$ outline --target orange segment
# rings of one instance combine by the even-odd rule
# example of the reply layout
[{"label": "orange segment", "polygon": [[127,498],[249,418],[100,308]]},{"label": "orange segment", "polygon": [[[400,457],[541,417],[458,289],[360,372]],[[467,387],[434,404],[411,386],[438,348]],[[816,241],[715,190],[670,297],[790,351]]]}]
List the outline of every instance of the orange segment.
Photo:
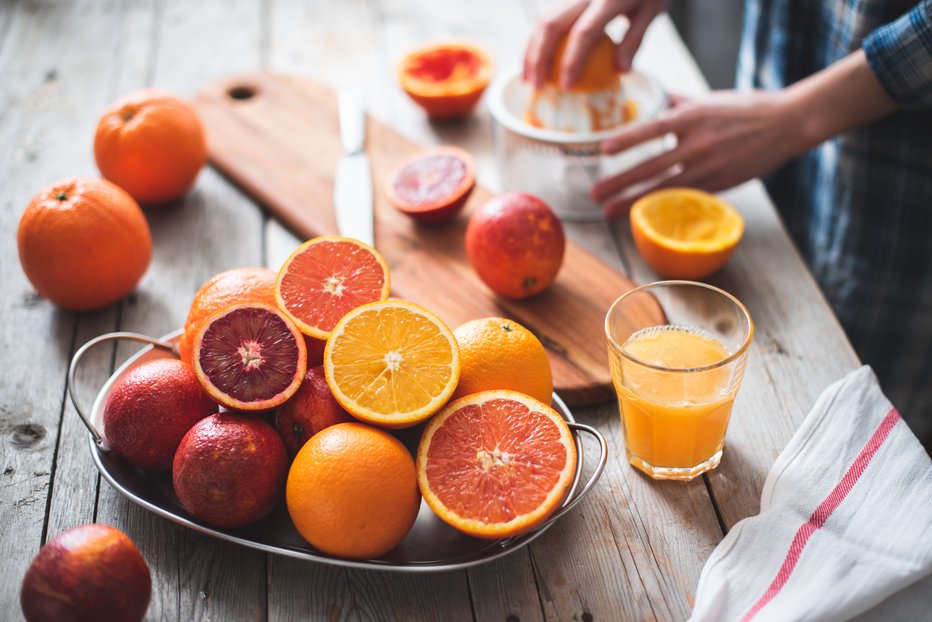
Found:
[{"label": "orange segment", "polygon": [[732,255],[743,234],[745,221],[738,211],[713,195],[698,190],[675,188],[651,193],[638,200],[632,208],[630,216],[632,234],[639,252],[655,271],[668,278],[696,279],[708,276],[722,267]]},{"label": "orange segment", "polygon": [[355,239],[337,236],[325,236],[311,239],[300,246],[285,262],[279,272],[275,285],[276,302],[305,335],[319,339],[326,339],[339,319],[349,311],[363,304],[387,299],[390,287],[389,270],[382,256],[373,248]]},{"label": "orange segment", "polygon": [[469,535],[485,538],[502,538],[515,536],[533,529],[549,517],[564,498],[573,479],[577,462],[576,448],[569,428],[560,415],[547,405],[526,395],[512,391],[495,390],[476,393],[454,401],[428,423],[419,445],[417,459],[418,483],[425,501],[442,520]]},{"label": "orange segment", "polygon": [[393,300],[364,305],[347,313],[333,330],[325,348],[324,367],[328,384],[338,402],[356,418],[382,427],[393,428],[409,427],[431,416],[446,403],[456,386],[460,375],[460,358],[456,340],[452,332],[436,315],[410,302]]}]

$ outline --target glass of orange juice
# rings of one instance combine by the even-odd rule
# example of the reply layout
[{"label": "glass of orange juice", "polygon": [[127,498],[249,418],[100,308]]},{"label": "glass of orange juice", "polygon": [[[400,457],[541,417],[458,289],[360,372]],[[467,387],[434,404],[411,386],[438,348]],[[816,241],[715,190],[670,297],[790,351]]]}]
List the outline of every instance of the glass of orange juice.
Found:
[{"label": "glass of orange juice", "polygon": [[627,458],[632,465],[656,479],[688,480],[716,467],[721,460],[724,438],[734,400],[741,383],[753,334],[753,322],[745,306],[733,296],[708,284],[686,281],[661,281],[630,290],[616,300],[606,315],[605,326],[612,379],[618,396]]}]

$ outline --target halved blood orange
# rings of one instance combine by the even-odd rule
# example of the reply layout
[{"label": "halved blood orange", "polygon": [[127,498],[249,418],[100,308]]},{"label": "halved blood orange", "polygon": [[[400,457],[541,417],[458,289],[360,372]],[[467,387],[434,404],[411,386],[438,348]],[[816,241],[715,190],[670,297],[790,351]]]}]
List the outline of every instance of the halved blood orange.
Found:
[{"label": "halved blood orange", "polygon": [[492,64],[488,55],[476,46],[465,44],[445,43],[426,46],[412,51],[400,61],[397,71],[399,82],[407,94],[433,119],[446,119],[466,116],[474,109],[491,78]]},{"label": "halved blood orange", "polygon": [[262,304],[237,304],[220,310],[207,318],[196,334],[193,347],[193,364],[195,373],[204,390],[221,405],[233,410],[256,411],[274,408],[285,402],[296,392],[305,376],[307,356],[304,337],[294,324],[276,308]]},{"label": "halved blood orange", "polygon": [[355,239],[338,236],[324,236],[308,240],[292,253],[280,269],[275,285],[276,304],[298,327],[303,334],[325,341],[336,323],[349,311],[363,304],[387,299],[390,288],[389,270],[382,256],[373,248]]},{"label": "halved blood orange", "polygon": [[418,484],[425,501],[441,519],[458,530],[476,537],[495,539],[520,535],[538,526],[552,514],[565,497],[573,479],[577,463],[576,447],[568,425],[558,413],[539,400],[515,391],[495,390],[470,394],[450,403],[427,424],[419,445],[417,457]]},{"label": "halved blood orange", "polygon": [[412,426],[430,417],[446,403],[457,385],[460,374],[460,360],[458,344],[452,332],[440,318],[416,304],[398,300],[390,300],[361,306],[347,313],[334,328],[325,348],[324,367],[327,382],[336,400],[356,418],[383,428],[402,428]]},{"label": "halved blood orange", "polygon": [[449,145],[417,152],[405,159],[391,174],[387,190],[389,201],[402,212],[422,222],[439,222],[453,217],[463,208],[475,185],[475,164],[472,155],[461,149]]}]

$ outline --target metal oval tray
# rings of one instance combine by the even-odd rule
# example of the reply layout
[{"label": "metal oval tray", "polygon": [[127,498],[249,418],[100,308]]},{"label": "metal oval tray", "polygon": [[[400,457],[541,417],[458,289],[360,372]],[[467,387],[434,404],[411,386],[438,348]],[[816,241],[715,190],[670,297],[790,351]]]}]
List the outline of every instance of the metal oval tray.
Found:
[{"label": "metal oval tray", "polygon": [[[75,353],[69,371],[69,390],[74,406],[88,428],[91,455],[102,476],[117,490],[132,501],[158,515],[197,531],[220,539],[267,552],[344,567],[411,572],[433,572],[465,568],[493,560],[516,551],[536,538],[580,501],[600,477],[607,458],[607,444],[601,434],[591,427],[576,423],[566,404],[554,393],[553,404],[571,426],[578,453],[578,462],[574,480],[565,500],[550,519],[530,532],[508,539],[486,540],[470,537],[452,528],[440,520],[423,500],[414,526],[399,545],[382,557],[363,560],[349,560],[328,556],[311,547],[300,535],[292,524],[283,499],[269,515],[246,527],[235,529],[218,529],[198,521],[181,506],[173,490],[170,472],[155,473],[142,471],[106,450],[101,441],[102,412],[111,389],[120,378],[141,363],[157,358],[175,356],[173,348],[180,334],[180,329],[158,340],[131,333],[111,333],[91,340]],[[75,371],[82,356],[91,348],[101,343],[120,339],[127,339],[149,343],[117,369],[98,393],[90,413],[86,414],[79,405],[74,386]],[[601,455],[585,485],[579,486],[585,457],[580,432],[591,434],[599,444]],[[396,436],[415,454],[422,427],[395,431]]]}]

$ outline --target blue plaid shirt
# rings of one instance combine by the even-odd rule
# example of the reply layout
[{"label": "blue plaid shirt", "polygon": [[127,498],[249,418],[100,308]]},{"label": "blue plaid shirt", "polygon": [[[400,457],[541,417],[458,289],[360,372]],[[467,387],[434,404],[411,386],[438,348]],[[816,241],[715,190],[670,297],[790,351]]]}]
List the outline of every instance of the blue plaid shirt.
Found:
[{"label": "blue plaid shirt", "polygon": [[822,69],[861,47],[878,81],[900,106],[900,111],[870,125],[837,136],[773,172],[764,181],[791,234],[808,263],[861,359],[875,368],[885,391],[920,437],[932,442],[932,195],[932,0],[836,0],[748,0],[738,66],[738,88],[780,89]]}]

